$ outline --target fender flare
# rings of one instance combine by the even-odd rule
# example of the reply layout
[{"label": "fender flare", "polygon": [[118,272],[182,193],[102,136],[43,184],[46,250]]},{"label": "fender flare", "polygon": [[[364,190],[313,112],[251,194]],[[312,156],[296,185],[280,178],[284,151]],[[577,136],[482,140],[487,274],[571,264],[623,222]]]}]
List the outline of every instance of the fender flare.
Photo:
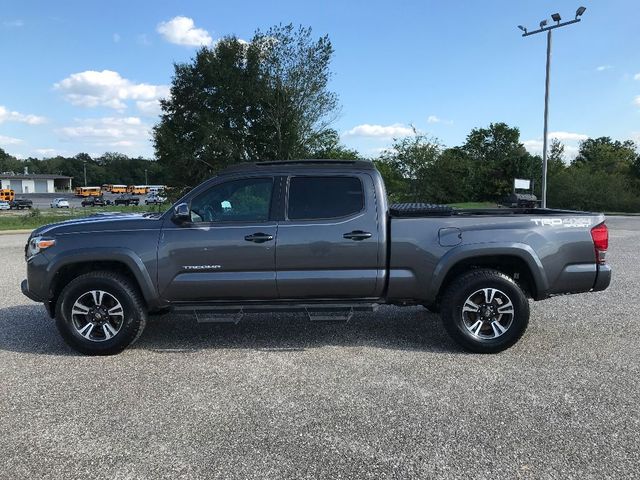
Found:
[{"label": "fender flare", "polygon": [[445,278],[452,268],[461,261],[476,258],[493,256],[498,257],[511,256],[523,260],[531,272],[534,283],[535,292],[531,292],[536,299],[544,297],[548,289],[548,281],[542,264],[536,252],[527,244],[516,242],[492,242],[480,244],[466,244],[455,247],[448,251],[438,262],[433,272],[431,292],[431,302],[435,301],[435,297],[439,293]]},{"label": "fender flare", "polygon": [[95,247],[91,248],[75,249],[67,253],[62,252],[51,260],[47,266],[46,273],[46,281],[48,285],[52,285],[53,279],[60,269],[66,266],[79,263],[85,263],[99,261],[108,261],[121,263],[128,267],[135,279],[147,304],[151,307],[155,307],[158,302],[158,294],[154,283],[141,258],[133,251],[127,248],[119,247]]}]

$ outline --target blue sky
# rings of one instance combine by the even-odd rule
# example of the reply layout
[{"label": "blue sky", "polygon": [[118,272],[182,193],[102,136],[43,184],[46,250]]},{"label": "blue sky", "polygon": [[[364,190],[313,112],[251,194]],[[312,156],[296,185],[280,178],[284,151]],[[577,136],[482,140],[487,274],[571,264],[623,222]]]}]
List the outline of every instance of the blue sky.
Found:
[{"label": "blue sky", "polygon": [[[370,157],[391,144],[392,138],[408,132],[411,125],[438,138],[444,145],[460,145],[471,128],[502,120],[521,129],[521,139],[532,152],[541,151],[544,81],[545,35],[522,38],[516,24],[533,27],[556,11],[569,20],[580,5],[579,1],[374,1],[211,1],[152,2],[112,0],[108,2],[74,1],[27,1],[5,2],[0,13],[0,147],[20,157],[70,155],[83,151],[97,156],[107,150],[151,157],[153,151],[148,130],[157,120],[157,99],[167,93],[175,62],[189,61],[199,45],[231,33],[248,40],[256,28],[265,29],[278,22],[310,25],[316,35],[329,34],[335,48],[331,88],[339,95],[343,111],[334,126],[341,134],[343,142]],[[568,157],[575,153],[580,138],[606,135],[640,142],[640,3],[636,0],[582,1],[587,10],[581,23],[554,31],[551,82],[550,132],[566,142]]]}]

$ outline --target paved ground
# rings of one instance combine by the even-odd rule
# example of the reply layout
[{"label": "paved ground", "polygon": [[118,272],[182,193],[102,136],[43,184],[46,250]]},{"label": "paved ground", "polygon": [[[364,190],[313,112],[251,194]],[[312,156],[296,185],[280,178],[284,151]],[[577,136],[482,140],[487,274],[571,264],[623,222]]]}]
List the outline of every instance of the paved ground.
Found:
[{"label": "paved ground", "polygon": [[608,222],[612,229],[609,259],[616,271],[611,289],[601,293],[563,297],[532,304],[531,328],[518,345],[496,356],[463,354],[446,336],[436,317],[421,309],[384,308],[375,314],[361,314],[346,325],[310,324],[302,316],[255,316],[238,325],[197,325],[192,319],[166,315],[151,324],[135,347],[114,358],[78,357],[62,343],[43,308],[20,296],[18,285],[24,274],[22,251],[25,236],[3,236],[0,252],[0,478],[106,478],[460,478],[638,478],[640,474],[640,299],[640,269],[638,265],[640,219],[615,218]]}]

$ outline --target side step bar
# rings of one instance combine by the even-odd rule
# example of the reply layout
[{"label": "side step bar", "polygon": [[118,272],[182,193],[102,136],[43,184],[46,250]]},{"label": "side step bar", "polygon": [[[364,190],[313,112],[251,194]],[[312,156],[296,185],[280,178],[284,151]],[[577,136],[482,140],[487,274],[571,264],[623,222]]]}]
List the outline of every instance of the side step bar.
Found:
[{"label": "side step bar", "polygon": [[379,303],[325,303],[311,304],[278,304],[244,305],[233,306],[227,305],[191,305],[177,306],[172,309],[177,313],[190,313],[194,315],[198,323],[231,323],[236,324],[241,321],[245,314],[258,313],[305,313],[311,321],[322,322],[348,322],[353,316],[355,312],[374,312],[379,308]]}]

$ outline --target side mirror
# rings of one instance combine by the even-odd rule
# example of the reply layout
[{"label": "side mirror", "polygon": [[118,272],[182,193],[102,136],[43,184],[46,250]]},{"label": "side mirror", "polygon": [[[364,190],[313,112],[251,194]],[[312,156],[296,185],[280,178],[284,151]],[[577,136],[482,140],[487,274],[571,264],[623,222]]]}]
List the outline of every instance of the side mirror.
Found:
[{"label": "side mirror", "polygon": [[174,207],[173,220],[177,223],[182,223],[187,222],[191,220],[190,209],[189,205],[186,203],[180,203]]}]

